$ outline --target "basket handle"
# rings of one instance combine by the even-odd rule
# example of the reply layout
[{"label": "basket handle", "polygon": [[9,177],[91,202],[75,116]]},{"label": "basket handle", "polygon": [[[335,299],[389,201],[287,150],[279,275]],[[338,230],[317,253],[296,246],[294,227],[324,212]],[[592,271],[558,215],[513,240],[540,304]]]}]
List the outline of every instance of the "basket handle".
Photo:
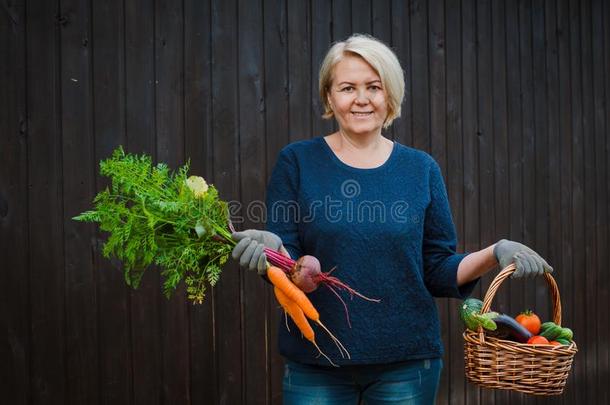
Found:
[{"label": "basket handle", "polygon": [[[498,273],[490,285],[484,298],[481,313],[489,312],[492,302],[497,290],[504,280],[510,276],[516,269],[515,263],[513,263],[504,268],[500,273]],[[553,319],[554,323],[560,326],[562,318],[561,313],[561,305],[558,287],[553,277],[548,272],[544,272],[543,274],[551,292],[553,304]]]}]

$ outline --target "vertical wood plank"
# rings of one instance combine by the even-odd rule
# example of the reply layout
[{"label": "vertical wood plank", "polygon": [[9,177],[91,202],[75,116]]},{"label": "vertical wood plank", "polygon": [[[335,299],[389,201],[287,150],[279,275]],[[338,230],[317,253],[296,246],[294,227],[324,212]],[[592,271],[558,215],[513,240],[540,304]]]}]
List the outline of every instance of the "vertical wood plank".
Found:
[{"label": "vertical wood plank", "polygon": [[[168,164],[173,169],[185,163],[184,138],[184,18],[183,3],[163,0],[158,0],[155,4],[155,74],[156,96],[155,115],[157,126],[156,136],[157,159]],[[169,300],[163,297],[161,307],[162,383],[162,402],[166,404],[190,404],[189,381],[190,377],[189,336],[187,332],[189,324],[187,301],[184,285],[180,285]]]},{"label": "vertical wood plank", "polygon": [[28,142],[28,209],[29,213],[28,248],[30,294],[28,298],[30,315],[30,403],[35,404],[67,404],[67,400],[65,326],[64,239],[63,235],[62,156],[60,81],[59,25],[57,19],[57,3],[46,1],[30,1],[27,5],[27,56],[28,66],[27,77],[28,85],[27,118]]},{"label": "vertical wood plank", "polygon": [[583,298],[583,329],[586,329],[586,335],[579,340],[585,344],[582,364],[584,365],[586,376],[586,383],[584,391],[584,401],[597,402],[597,346],[596,339],[597,335],[598,315],[596,304],[597,290],[596,234],[595,230],[596,220],[596,189],[595,123],[593,101],[592,62],[591,13],[591,5],[590,0],[581,0],[580,7],[581,46],[580,48],[581,62],[582,106],[582,172],[583,216],[584,268],[584,276],[580,273],[579,278],[583,278],[583,289],[587,291]]},{"label": "vertical wood plank", "polygon": [[412,94],[412,75],[411,52],[410,23],[409,2],[397,0],[393,0],[391,5],[392,31],[391,35],[392,39],[392,46],[400,62],[404,72],[405,88],[405,92],[401,110],[401,117],[394,121],[392,125],[394,140],[406,145],[410,145],[413,143],[412,134],[412,107],[413,103]]},{"label": "vertical wood plank", "polygon": [[93,107],[92,98],[91,3],[67,1],[61,3],[60,14],[68,22],[61,28],[61,109],[63,180],[63,223],[65,258],[64,268],[65,274],[66,333],[65,337],[66,351],[66,380],[68,396],[66,404],[97,403],[99,395],[98,318],[97,275],[93,269],[94,226],[75,222],[70,218],[88,209],[94,195],[93,189],[96,164],[94,160]]},{"label": "vertical wood plank", "polygon": [[608,70],[604,70],[604,59],[608,44],[604,40],[603,1],[593,0],[591,14],[592,22],[592,49],[593,85],[595,132],[596,216],[595,220],[596,240],[597,279],[594,288],[597,292],[596,301],[593,305],[597,312],[597,332],[595,339],[597,346],[596,364],[597,368],[596,380],[596,401],[600,403],[609,403],[608,390],[603,388],[607,386],[608,354],[608,347],[610,336],[607,322],[602,322],[607,317],[605,309],[610,302],[608,272],[603,269],[608,260],[608,194],[605,186],[607,182],[606,136],[608,129],[608,124],[605,119],[604,102],[607,102],[608,95],[605,91],[605,84],[608,79]]},{"label": "vertical wood plank", "polygon": [[[570,40],[571,96],[572,133],[571,142],[572,168],[571,178],[572,204],[571,219],[573,230],[572,292],[573,298],[571,307],[572,311],[572,321],[565,325],[572,325],[575,335],[579,337],[580,341],[585,342],[588,331],[585,321],[586,314],[585,301],[585,295],[580,293],[585,290],[585,280],[582,273],[582,269],[586,268],[585,254],[584,203],[584,161],[583,106],[582,65],[582,52],[581,13],[579,3],[573,0],[569,4],[570,26]],[[586,358],[586,347],[580,361],[575,363],[573,369],[578,386],[586,387],[587,381]],[[575,393],[575,402],[580,403],[585,401],[585,389],[578,389]]]},{"label": "vertical wood plank", "polygon": [[[604,92],[605,108],[603,113],[605,120],[605,151],[606,169],[605,173],[606,195],[606,213],[610,216],[610,138],[607,131],[610,127],[610,78],[608,74],[610,70],[610,52],[608,48],[610,45],[610,6],[607,2],[603,2],[602,12],[603,18],[602,24],[603,26],[602,42],[604,46],[603,65],[605,74],[604,87]],[[610,322],[610,311],[606,311],[605,317],[601,320],[606,322],[606,326]],[[602,380],[607,384],[610,384],[610,373],[606,373]],[[610,297],[604,301],[603,309],[610,304]],[[606,348],[610,341],[610,332],[608,336],[604,341]],[[608,356],[601,361],[605,362],[610,362],[610,352]],[[608,279],[608,273],[604,272],[606,279]]]},{"label": "vertical wood plank", "polygon": [[[536,191],[537,187],[535,171],[536,166],[535,157],[535,142],[536,138],[535,127],[536,107],[534,100],[532,17],[532,3],[525,1],[518,1],[519,34],[519,57],[521,104],[521,127],[522,137],[521,154],[518,158],[522,161],[522,194],[517,197],[521,200],[521,211],[520,215],[523,219],[522,237],[519,241],[536,249],[535,243],[536,227]],[[516,288],[523,290],[522,299],[512,303],[516,304],[511,313],[514,317],[526,308],[532,308],[535,304],[537,291],[548,294],[548,290],[542,278],[530,280],[522,279],[512,281]],[[529,401],[525,394],[515,393],[512,398],[519,398],[518,402]]]},{"label": "vertical wood plank", "polygon": [[[463,155],[464,169],[463,176],[464,198],[464,247],[467,252],[472,252],[478,250],[480,245],[479,238],[479,208],[478,149],[476,141],[477,123],[477,99],[476,50],[476,3],[471,0],[463,0],[461,14],[462,85],[462,113]],[[467,384],[464,397],[455,399],[457,404],[480,404],[480,389],[473,384]],[[482,297],[484,292],[479,284],[473,293],[474,297]]]},{"label": "vertical wood plank", "polygon": [[[125,41],[126,45],[125,60],[126,109],[125,114],[126,135],[127,139],[126,145],[129,152],[141,154],[145,153],[156,158],[156,130],[155,105],[156,99],[154,45],[154,17],[155,9],[153,0],[141,0],[125,3]],[[161,295],[160,290],[160,276],[157,268],[152,268],[143,276],[138,290],[131,292],[131,309],[132,387],[132,400],[134,404],[142,404],[153,405],[161,403],[162,375],[162,349],[160,337],[161,329],[159,316]]]},{"label": "vertical wood plank", "polygon": [[[572,202],[572,189],[571,184],[572,166],[571,140],[572,136],[572,101],[570,73],[570,38],[571,32],[569,16],[569,4],[567,0],[562,0],[557,7],[557,19],[559,54],[559,112],[560,121],[559,130],[561,138],[560,142],[561,146],[561,203],[561,248],[562,255],[561,260],[562,284],[558,285],[562,294],[562,322],[567,325],[572,324],[573,316],[573,293],[572,280],[575,269],[572,262],[573,252],[573,230],[571,222]],[[573,366],[566,389],[562,398],[565,404],[572,404],[575,400],[575,366]]]},{"label": "vertical wood plank", "polygon": [[166,0],[156,0],[155,5],[155,79],[156,91],[157,155],[158,160],[166,163],[171,167],[176,167],[182,164],[184,160],[183,91],[184,84],[183,67],[183,11],[182,7]]},{"label": "vertical wood plank", "polygon": [[553,275],[560,284],[564,273],[559,265],[561,257],[561,224],[559,220],[561,214],[559,201],[561,185],[560,172],[561,163],[560,158],[559,115],[559,90],[557,16],[557,2],[546,0],[544,5],[546,56],[545,64],[546,68],[545,72],[547,87],[546,97],[547,101],[547,127],[549,170],[549,182],[547,202],[549,207],[549,230],[548,261],[556,270]]},{"label": "vertical wood plank", "polygon": [[[477,77],[477,119],[476,134],[471,135],[476,141],[476,147],[478,151],[479,209],[479,245],[482,249],[495,241],[494,186],[494,144],[493,123],[494,119],[493,112],[493,75],[492,42],[496,39],[492,37],[491,20],[491,1],[479,0],[476,5]],[[481,404],[495,404],[494,390],[483,389],[481,393]],[[485,276],[479,283],[481,288],[486,292],[493,278]],[[494,307],[499,311],[503,311],[504,303],[495,298]]]},{"label": "vertical wood plank", "polygon": [[[96,194],[108,185],[108,180],[99,176],[99,166],[95,163],[109,157],[117,146],[125,144],[125,84],[124,69],[125,63],[123,2],[117,0],[105,3],[92,2],[92,46],[93,126],[95,150],[94,155],[94,167],[96,175],[93,183]],[[101,252],[105,238],[96,226],[94,245],[94,271],[98,274],[99,346],[100,369],[99,374],[100,394],[99,402],[104,404],[131,403],[132,375],[130,336],[130,302],[128,288],[125,284],[122,270],[116,262],[104,259]]]},{"label": "vertical wood plank", "polygon": [[[522,193],[519,197],[521,201],[523,222],[523,237],[519,240],[526,245],[535,247],[536,221],[536,190],[537,186],[535,172],[535,130],[534,121],[536,114],[534,100],[532,45],[532,12],[531,3],[524,1],[519,1],[519,35],[521,92],[522,126],[522,142],[521,159],[523,163],[522,182]],[[545,286],[544,281],[540,279],[532,280],[517,280],[513,283],[524,290],[523,300],[515,303],[519,305],[513,309],[513,317],[525,308],[529,308],[535,304],[536,291],[540,287]]]},{"label": "vertical wood plank", "polygon": [[332,0],[332,40],[335,42],[344,40],[352,34],[351,4],[351,0]]},{"label": "vertical wood plank", "polygon": [[[495,235],[494,190],[494,137],[493,126],[494,118],[493,92],[494,88],[493,77],[493,70],[494,64],[492,50],[492,43],[496,38],[492,37],[491,15],[491,2],[483,0],[477,2],[476,14],[477,50],[477,72],[478,76],[477,109],[478,118],[476,135],[479,159],[480,211],[480,246],[485,247],[492,243]],[[486,289],[490,280],[486,278],[482,286]]]},{"label": "vertical wood plank", "polygon": [[[607,2],[603,2],[602,12],[603,18],[602,24],[603,28],[602,33],[604,53],[603,59],[604,77],[604,92],[605,108],[603,112],[605,123],[605,151],[606,169],[605,173],[606,179],[605,183],[606,195],[606,213],[610,216],[610,137],[607,135],[610,128],[610,74],[607,73],[610,71],[610,51],[607,50],[610,45],[610,6]],[[610,324],[610,313],[606,313],[602,320],[606,325]],[[608,375],[601,377],[606,384],[610,384],[610,372],[606,374]],[[601,361],[605,363],[610,361],[610,352],[607,357]],[[610,336],[604,340],[606,348],[610,340]],[[606,306],[610,303],[610,299],[604,301]],[[604,271],[604,275],[608,280],[608,273]],[[604,290],[605,295],[607,290]]]},{"label": "vertical wood plank", "polygon": [[411,5],[411,45],[412,75],[413,81],[412,85],[413,99],[418,101],[413,103],[412,127],[413,135],[413,146],[418,149],[428,152],[430,152],[430,107],[429,88],[428,37],[428,10],[427,3],[415,1]]},{"label": "vertical wood plank", "polygon": [[[240,63],[238,52],[238,31],[234,21],[237,11],[237,1],[214,0],[212,4],[212,36],[213,40],[212,57],[214,62],[212,66],[213,138],[213,156],[219,156],[214,161],[213,181],[223,199],[227,201],[239,199],[239,160],[238,156],[239,106],[239,87],[235,84],[238,80],[238,67]],[[217,391],[216,398],[219,403],[228,404],[244,403],[243,354],[242,338],[243,334],[240,272],[234,261],[229,261],[223,270],[222,276],[215,289],[216,341],[216,352],[218,368],[216,377]]]},{"label": "vertical wood plank", "polygon": [[[446,80],[445,73],[446,69],[445,40],[445,12],[443,0],[435,0],[430,2],[428,18],[428,46],[430,78],[430,113],[431,153],[440,165],[446,183],[448,173],[448,158],[446,126]],[[449,337],[452,332],[449,328],[449,321],[450,299],[436,299],[441,327],[441,336],[445,350],[444,360],[447,364],[447,353]],[[448,400],[448,388],[449,382],[448,367],[443,367],[437,400],[442,403]]]},{"label": "vertical wood plank", "polygon": [[[545,33],[544,4],[543,0],[537,0],[532,3],[533,91],[534,110],[535,156],[534,168],[536,189],[535,194],[535,231],[533,249],[543,257],[548,259],[549,219],[549,204],[548,199],[549,191],[548,152],[549,146],[547,126],[547,95],[545,77],[546,73],[545,62]],[[552,311],[549,309],[550,295],[547,288],[536,288],[535,293],[535,298],[529,306],[540,316],[550,320]],[[545,285],[543,281],[539,279],[538,284]]]},{"label": "vertical wood plank", "polygon": [[356,33],[372,34],[372,13],[371,6],[372,8],[371,0],[352,0],[351,6],[352,26],[353,32]]},{"label": "vertical wood plank", "polygon": [[445,25],[444,18],[445,12],[443,0],[432,0],[429,5],[428,24],[428,45],[430,84],[429,96],[430,98],[430,152],[437,160],[443,172],[443,176],[446,178],[448,169],[447,164],[446,115],[446,71],[445,38]]},{"label": "vertical wood plank", "polygon": [[[503,238],[508,238],[510,230],[509,209],[509,194],[510,190],[509,167],[509,144],[512,140],[508,138],[507,72],[509,68],[506,57],[507,47],[506,7],[504,2],[491,2],[491,36],[493,40],[492,47],[492,87],[493,91],[492,100],[493,106],[492,115],[493,141],[494,193],[494,212],[495,232],[491,234],[488,243],[494,243]],[[510,305],[510,283],[505,283],[495,296],[496,307],[508,312]],[[509,392],[505,390],[495,390],[495,403],[509,403]],[[490,279],[495,273],[486,278]]]},{"label": "vertical wood plank", "polygon": [[[239,174],[241,191],[239,200],[242,206],[241,215],[245,221],[238,225],[244,229],[263,229],[264,224],[260,215],[266,182],[265,141],[265,109],[264,88],[266,79],[264,70],[262,1],[243,1],[239,2],[239,89],[239,143],[240,169]],[[240,270],[242,289],[243,344],[244,356],[244,386],[242,404],[266,404],[268,396],[268,352],[266,330],[267,317],[270,312],[266,305],[269,286],[254,272]]]},{"label": "vertical wood plank", "polygon": [[[523,187],[523,162],[522,153],[523,147],[521,86],[520,53],[519,6],[518,2],[506,2],[506,23],[507,31],[506,36],[512,40],[507,41],[506,60],[511,62],[511,69],[507,69],[507,100],[508,122],[508,138],[510,142],[508,146],[509,172],[509,211],[508,215],[510,223],[509,232],[509,239],[523,241],[523,225],[524,221],[522,201]],[[523,306],[524,299],[524,290],[521,285],[522,281],[512,281],[506,286],[509,297],[509,313],[513,314]],[[509,401],[523,401],[523,395],[511,392],[509,396]]]},{"label": "vertical wood plank", "polygon": [[561,160],[560,111],[559,46],[559,36],[557,2],[546,0],[544,7],[545,30],[546,78],[547,124],[549,175],[547,200],[549,216],[549,237],[547,261],[555,270],[553,275],[559,286],[564,307],[566,291],[561,287],[568,285],[563,281],[570,271],[561,265],[562,253],[562,224],[560,220],[562,214],[561,209],[561,171],[563,164]]},{"label": "vertical wood plank", "polygon": [[382,41],[388,45],[391,45],[392,41],[392,29],[391,20],[392,8],[391,0],[376,0],[371,3],[372,27],[372,33],[374,37]]},{"label": "vertical wood plank", "polygon": [[[458,236],[458,251],[464,251],[464,196],[463,179],[464,163],[463,159],[462,106],[462,79],[461,2],[445,1],[445,20],[446,78],[446,111],[447,189]],[[448,319],[448,341],[446,345],[445,368],[447,376],[447,391],[444,398],[440,397],[438,402],[447,404],[464,403],[465,382],[463,353],[463,340],[462,335],[463,325],[458,315],[459,301],[449,300]]]},{"label": "vertical wood plank", "polygon": [[324,136],[333,132],[333,119],[325,120],[320,117],[324,111],[323,105],[319,95],[319,70],[323,59],[331,44],[332,31],[331,33],[332,10],[331,5],[327,1],[315,0],[311,2],[311,21],[312,25],[311,30],[311,71],[310,75],[311,79],[311,117],[312,137]]},{"label": "vertical wood plank", "polygon": [[289,131],[290,141],[312,138],[311,115],[312,111],[310,107],[303,105],[303,100],[310,100],[311,78],[311,23],[311,11],[306,1],[287,0],[288,56],[289,102]]},{"label": "vertical wood plank", "polygon": [[[186,0],[184,4],[184,81],[185,157],[190,159],[192,172],[209,180],[213,170],[213,148],[211,88],[211,52],[212,48],[211,31],[211,1]],[[210,288],[203,304],[190,306],[190,382],[191,404],[198,404],[207,402],[218,403],[215,394],[215,379],[209,377],[217,374],[214,335],[214,292]]]},{"label": "vertical wood plank", "polygon": [[[519,25],[520,33],[519,37],[522,104],[522,121],[523,143],[522,151],[523,161],[523,191],[522,198],[524,222],[524,233],[523,242],[529,245],[533,245],[536,229],[535,212],[536,180],[534,174],[535,133],[534,122],[535,113],[533,81],[532,38],[532,20],[531,3],[524,1],[519,1]],[[528,299],[534,296],[527,289],[526,294],[527,303],[532,303]]]},{"label": "vertical wood plank", "polygon": [[[508,145],[510,141],[508,137],[507,72],[509,68],[506,57],[507,49],[507,43],[506,10],[504,2],[492,2],[491,7],[492,52],[493,68],[492,74],[493,92],[493,101],[492,122],[494,145],[493,149],[494,171],[494,203],[495,231],[490,242],[494,242],[500,238],[508,236],[510,229],[510,222],[508,217],[509,207],[509,174]],[[506,293],[508,289],[504,288],[498,291],[498,301],[507,304],[509,300]]]},{"label": "vertical wood plank", "polygon": [[[332,3],[331,32],[333,44],[334,43],[345,40],[356,31],[352,31],[352,19],[351,0],[333,0]],[[335,118],[330,118],[330,124],[333,132],[338,129]]]},{"label": "vertical wood plank", "polygon": [[27,404],[29,400],[30,382],[30,334],[28,254],[28,158],[26,49],[26,13],[24,0],[4,3],[4,14],[0,19],[0,72],[0,150],[3,162],[0,172],[0,256],[2,260],[1,283],[5,286],[0,304],[0,327],[5,335],[3,343],[0,347],[0,357],[6,361],[0,372],[0,390],[3,394],[3,400],[16,405]]},{"label": "vertical wood plank", "polygon": [[[265,0],[264,7],[264,35],[265,85],[266,161],[265,179],[268,179],[274,166],[279,152],[290,141],[289,118],[289,104],[288,45],[287,7],[285,0]],[[280,324],[275,299],[271,294],[267,294],[268,321],[266,325],[268,341],[268,361],[269,367],[268,380],[268,404],[279,404],[282,400],[282,380],[284,368],[283,360],[278,351],[277,332]]]},{"label": "vertical wood plank", "polygon": [[560,264],[561,256],[561,222],[557,219],[561,218],[561,206],[557,203],[560,199],[561,182],[560,173],[562,163],[560,159],[561,153],[560,147],[559,120],[559,81],[557,19],[557,2],[546,0],[544,7],[545,29],[545,41],[546,45],[545,52],[546,82],[547,117],[548,163],[549,176],[547,201],[549,217],[549,237],[547,261],[555,269],[553,276],[561,287],[565,273]]}]

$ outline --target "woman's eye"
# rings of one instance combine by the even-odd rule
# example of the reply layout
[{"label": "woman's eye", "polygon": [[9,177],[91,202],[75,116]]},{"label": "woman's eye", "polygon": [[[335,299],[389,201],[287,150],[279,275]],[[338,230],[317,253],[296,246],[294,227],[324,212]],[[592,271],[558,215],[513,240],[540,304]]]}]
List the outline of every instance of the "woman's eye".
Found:
[{"label": "woman's eye", "polygon": [[355,88],[352,86],[347,86],[343,88],[342,87],[341,91],[348,92],[352,91]]},{"label": "woman's eye", "polygon": [[378,91],[382,89],[378,86],[374,85],[373,86],[369,86],[369,89],[374,91]]}]

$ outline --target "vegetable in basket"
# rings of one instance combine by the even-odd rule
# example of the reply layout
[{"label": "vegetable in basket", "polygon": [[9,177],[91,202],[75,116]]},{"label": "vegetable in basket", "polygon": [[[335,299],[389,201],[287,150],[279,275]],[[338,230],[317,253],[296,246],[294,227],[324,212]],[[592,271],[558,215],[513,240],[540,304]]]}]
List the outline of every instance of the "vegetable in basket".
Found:
[{"label": "vegetable in basket", "polygon": [[540,318],[531,310],[526,310],[518,315],[515,319],[518,323],[525,327],[532,335],[536,335],[540,332],[541,324]]},{"label": "vegetable in basket", "polygon": [[459,314],[461,319],[467,328],[476,332],[480,326],[488,330],[495,330],[497,326],[493,319],[497,317],[499,313],[493,312],[488,312],[484,314],[481,314],[481,310],[483,306],[483,302],[474,298],[467,298],[462,304],[459,310]]},{"label": "vegetable in basket", "polygon": [[511,317],[507,315],[494,312],[488,312],[481,315],[481,310],[483,306],[483,302],[474,298],[469,298],[465,300],[460,308],[460,317],[467,328],[473,331],[477,331],[480,326],[487,330],[489,335],[497,338],[513,340],[524,343],[533,336],[528,330]]},{"label": "vegetable in basket", "polygon": [[572,341],[573,337],[573,333],[571,329],[559,326],[553,322],[546,322],[542,324],[541,329],[540,336],[543,336],[549,340],[549,341],[554,340],[559,341],[563,344],[566,341],[568,345]]}]

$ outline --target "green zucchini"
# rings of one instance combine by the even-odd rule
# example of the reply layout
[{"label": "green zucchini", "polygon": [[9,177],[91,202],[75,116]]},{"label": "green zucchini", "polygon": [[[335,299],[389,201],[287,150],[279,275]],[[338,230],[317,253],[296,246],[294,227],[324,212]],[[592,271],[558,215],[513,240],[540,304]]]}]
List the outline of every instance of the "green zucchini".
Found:
[{"label": "green zucchini", "polygon": [[569,345],[572,343],[569,340],[561,338],[559,338],[555,339],[555,340],[563,345]]}]

